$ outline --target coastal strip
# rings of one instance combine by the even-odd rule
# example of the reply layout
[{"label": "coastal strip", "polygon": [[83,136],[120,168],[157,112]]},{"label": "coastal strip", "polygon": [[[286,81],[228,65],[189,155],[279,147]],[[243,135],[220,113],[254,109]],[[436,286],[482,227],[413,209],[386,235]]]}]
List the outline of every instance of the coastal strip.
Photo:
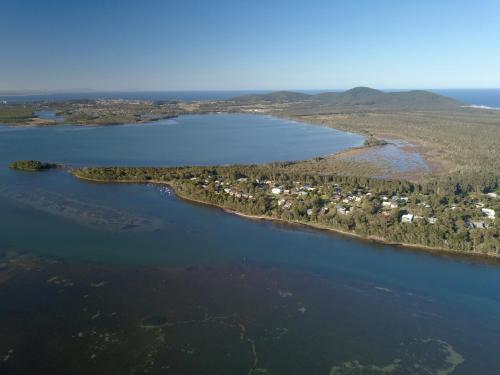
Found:
[{"label": "coastal strip", "polygon": [[190,203],[199,204],[219,209],[226,213],[235,215],[239,217],[251,220],[277,222],[296,228],[311,228],[315,230],[324,231],[351,237],[359,240],[391,246],[435,254],[435,252],[444,253],[455,256],[480,257],[487,259],[500,259],[500,253],[478,253],[467,251],[455,250],[443,247],[435,246],[430,246],[401,242],[391,241],[379,236],[365,235],[326,226],[319,223],[298,221],[299,220],[287,220],[267,215],[256,215],[248,214],[232,209],[225,207],[222,205],[195,198],[186,194],[182,194],[176,189],[176,185],[174,181],[151,180],[127,180],[105,181],[99,179],[87,177],[72,171],[71,174],[77,179],[94,183],[103,183],[107,184],[111,183],[126,184],[148,184],[165,185],[181,200]]}]

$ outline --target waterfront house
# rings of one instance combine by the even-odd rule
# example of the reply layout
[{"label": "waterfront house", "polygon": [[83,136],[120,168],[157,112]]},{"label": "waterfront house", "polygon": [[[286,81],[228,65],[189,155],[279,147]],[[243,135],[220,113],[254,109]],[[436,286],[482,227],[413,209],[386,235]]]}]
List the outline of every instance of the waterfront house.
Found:
[{"label": "waterfront house", "polygon": [[282,193],[283,192],[282,188],[276,187],[274,189],[273,187],[271,191],[272,193],[273,194],[278,195]]},{"label": "waterfront house", "polygon": [[481,229],[485,229],[489,227],[489,225],[483,221],[473,221],[471,222],[467,222],[466,225],[469,229],[474,229],[472,228]]},{"label": "waterfront house", "polygon": [[489,218],[490,219],[495,219],[495,210],[487,208],[482,208],[481,210],[483,214]]},{"label": "waterfront house", "polygon": [[382,207],[385,209],[392,209],[397,208],[400,206],[395,202],[384,201],[383,203],[382,201]]},{"label": "waterfront house", "polygon": [[401,221],[403,223],[412,223],[414,216],[413,214],[404,214],[403,216],[402,214]]},{"label": "waterfront house", "polygon": [[338,207],[337,205],[337,213],[344,215],[345,215],[349,213],[349,208],[344,206],[339,205]]}]

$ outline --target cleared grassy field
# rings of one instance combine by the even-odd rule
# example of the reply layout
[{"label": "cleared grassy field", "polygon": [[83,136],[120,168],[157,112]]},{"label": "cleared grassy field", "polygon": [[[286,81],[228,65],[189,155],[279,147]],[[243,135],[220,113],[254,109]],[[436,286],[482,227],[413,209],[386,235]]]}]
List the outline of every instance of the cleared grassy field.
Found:
[{"label": "cleared grassy field", "polygon": [[0,123],[25,123],[29,121],[34,117],[33,110],[31,106],[17,105],[10,105],[0,104]]}]

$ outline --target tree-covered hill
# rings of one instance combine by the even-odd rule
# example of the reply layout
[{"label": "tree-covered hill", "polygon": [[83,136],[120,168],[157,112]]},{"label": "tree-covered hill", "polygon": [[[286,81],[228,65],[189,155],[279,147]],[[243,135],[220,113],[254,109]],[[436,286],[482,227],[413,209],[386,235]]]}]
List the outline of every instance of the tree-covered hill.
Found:
[{"label": "tree-covered hill", "polygon": [[307,106],[312,107],[332,106],[335,107],[354,107],[365,106],[370,108],[391,109],[445,109],[458,108],[464,104],[454,99],[426,91],[420,90],[396,92],[385,92],[366,87],[357,87],[343,92],[328,92],[312,95],[297,92],[283,91],[269,93],[265,94],[249,95],[239,96],[231,100],[238,104],[275,103],[284,103],[307,102]]}]

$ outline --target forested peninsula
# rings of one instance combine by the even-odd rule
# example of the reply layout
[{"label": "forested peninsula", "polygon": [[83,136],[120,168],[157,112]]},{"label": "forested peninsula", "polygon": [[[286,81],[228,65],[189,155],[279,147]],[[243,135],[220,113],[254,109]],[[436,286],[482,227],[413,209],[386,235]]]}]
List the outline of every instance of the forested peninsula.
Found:
[{"label": "forested peninsula", "polygon": [[183,198],[217,206],[234,212],[258,218],[274,219],[342,232],[377,241],[419,247],[493,256],[500,256],[500,221],[495,219],[495,213],[500,211],[499,191],[489,187],[485,190],[476,190],[472,187],[462,187],[454,181],[446,179],[436,179],[420,183],[399,180],[395,181],[326,173],[312,173],[305,171],[303,163],[320,163],[321,159],[307,162],[274,163],[263,165],[241,165],[217,167],[150,168],[102,167],[81,168],[73,169],[72,174],[78,178],[100,182],[117,183],[164,183],[169,185]]}]

